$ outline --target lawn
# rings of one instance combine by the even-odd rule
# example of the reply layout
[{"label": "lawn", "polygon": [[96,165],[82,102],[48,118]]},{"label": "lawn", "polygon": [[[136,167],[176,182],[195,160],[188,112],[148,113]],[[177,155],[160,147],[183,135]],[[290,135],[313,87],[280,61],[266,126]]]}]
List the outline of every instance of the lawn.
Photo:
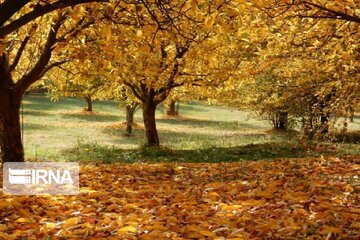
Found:
[{"label": "lawn", "polygon": [[[164,110],[162,106],[158,107],[157,118],[157,124],[162,147],[158,149],[148,149],[141,147],[145,144],[142,123],[141,109],[136,113],[135,120],[136,124],[133,137],[126,137],[124,131],[125,111],[114,101],[94,101],[94,114],[87,114],[82,111],[85,104],[84,100],[73,98],[63,98],[56,102],[52,102],[49,98],[39,95],[26,96],[24,103],[24,142],[27,159],[53,161],[92,161],[115,162],[157,162],[161,161],[168,162],[212,162],[267,159],[271,158],[300,157],[315,155],[337,155],[360,154],[359,144],[322,144],[312,149],[304,149],[298,142],[294,132],[284,133],[275,133],[271,131],[271,127],[268,122],[259,120],[248,113],[197,102],[187,103],[180,103],[180,118],[169,118],[163,114]],[[354,123],[350,123],[349,130],[360,130],[360,120],[358,115]]]}]

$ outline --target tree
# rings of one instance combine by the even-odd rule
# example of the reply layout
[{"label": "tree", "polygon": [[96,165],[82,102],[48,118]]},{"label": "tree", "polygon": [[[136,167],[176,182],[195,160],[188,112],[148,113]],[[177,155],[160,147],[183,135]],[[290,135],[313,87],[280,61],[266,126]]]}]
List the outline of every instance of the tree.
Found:
[{"label": "tree", "polygon": [[[351,105],[356,106],[359,102],[360,87],[358,80],[360,70],[359,59],[360,53],[358,45],[359,34],[358,11],[353,1],[349,1],[349,5],[340,5],[333,1],[298,1],[251,1],[254,8],[241,16],[243,23],[240,27],[236,44],[243,45],[247,52],[240,49],[242,61],[239,67],[239,75],[241,79],[230,78],[221,89],[217,89],[211,93],[212,98],[231,106],[254,111],[272,119],[274,127],[284,127],[283,120],[301,119],[302,128],[307,134],[321,137],[328,134],[331,126],[339,116],[345,115]],[[246,47],[243,42],[247,42]]]},{"label": "tree", "polygon": [[[155,113],[157,105],[164,101],[174,88],[192,86],[207,87],[216,81],[220,81],[227,75],[226,71],[234,65],[226,47],[222,46],[219,35],[225,29],[219,30],[226,26],[230,31],[233,27],[230,21],[229,13],[224,12],[225,6],[230,8],[229,3],[225,1],[216,4],[210,1],[204,1],[199,4],[195,1],[170,3],[162,2],[156,4],[144,1],[145,9],[138,6],[133,9],[137,16],[138,25],[132,26],[126,26],[126,29],[122,29],[118,26],[113,28],[113,36],[122,35],[124,41],[114,41],[118,44],[110,46],[116,50],[109,52],[108,60],[113,66],[112,72],[114,78],[131,89],[134,95],[142,104],[143,115],[146,137],[148,146],[159,146],[160,143],[156,126]],[[220,58],[223,65],[226,61],[226,67],[217,63]],[[210,49],[214,51],[210,56]]]},{"label": "tree", "polygon": [[133,95],[131,90],[127,87],[125,85],[121,85],[119,86],[116,82],[115,85],[113,96],[114,96],[116,100],[120,101],[122,103],[121,106],[125,105],[126,115],[126,136],[130,137],[132,134],[133,125],[134,121],[134,115],[136,111],[140,108],[141,104],[141,102]]},{"label": "tree", "polygon": [[0,116],[0,139],[2,160],[6,162],[24,161],[24,152],[21,140],[19,113],[22,98],[25,92],[30,86],[38,81],[50,70],[70,60],[66,54],[65,47],[71,45],[71,38],[80,34],[82,29],[86,28],[95,22],[96,11],[89,7],[76,7],[73,12],[66,7],[72,6],[73,7],[83,3],[94,2],[90,0],[60,0],[51,2],[22,0],[5,0],[0,3]]},{"label": "tree", "polygon": [[[171,116],[175,116],[179,115],[179,100],[175,100],[172,98],[171,97],[170,101],[169,101],[165,103],[166,111],[166,115]],[[177,103],[177,107],[176,105]]]},{"label": "tree", "polygon": [[[45,78],[43,86],[47,89],[53,100],[58,100],[62,96],[74,97],[83,98],[86,103],[86,107],[84,110],[88,112],[92,112],[93,108],[92,104],[94,100],[103,100],[111,98],[111,94],[109,93],[107,80],[103,76],[94,74],[76,73],[69,70],[64,72],[64,68],[57,71],[54,71]],[[67,69],[71,68],[68,65],[66,68]]]}]

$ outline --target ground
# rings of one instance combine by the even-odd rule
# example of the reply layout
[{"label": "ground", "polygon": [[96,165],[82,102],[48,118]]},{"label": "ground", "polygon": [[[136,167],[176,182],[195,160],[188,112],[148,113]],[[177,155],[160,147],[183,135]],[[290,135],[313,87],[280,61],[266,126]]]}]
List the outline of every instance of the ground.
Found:
[{"label": "ground", "polygon": [[[0,239],[219,239],[359,239],[360,235],[360,173],[360,144],[348,143],[321,143],[305,147],[296,140],[296,132],[279,133],[272,131],[267,122],[255,120],[252,116],[246,113],[200,103],[183,103],[180,108],[181,118],[166,118],[160,106],[158,113],[159,132],[162,145],[159,149],[143,148],[143,132],[140,112],[135,117],[136,125],[133,138],[124,136],[124,113],[115,102],[94,102],[95,114],[84,113],[82,100],[66,98],[57,103],[53,103],[43,96],[26,97],[24,108],[24,125],[26,157],[29,161],[80,161],[80,194],[75,196],[11,196],[0,193]],[[356,133],[360,128],[359,116],[349,127]]]},{"label": "ground", "polygon": [[360,207],[359,203],[360,181],[359,177],[360,161],[358,157],[338,158],[321,158],[317,158],[247,161],[228,163],[171,163],[149,164],[145,163],[125,164],[83,164],[81,170],[81,193],[76,196],[45,196],[39,197],[19,196],[19,197],[0,195],[0,239],[220,239],[360,239]]}]

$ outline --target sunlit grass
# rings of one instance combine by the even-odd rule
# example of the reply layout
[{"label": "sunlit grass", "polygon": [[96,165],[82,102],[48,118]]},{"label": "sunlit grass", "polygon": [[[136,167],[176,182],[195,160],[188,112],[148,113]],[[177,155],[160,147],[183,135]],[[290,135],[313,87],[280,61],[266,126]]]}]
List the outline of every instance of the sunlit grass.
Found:
[{"label": "sunlit grass", "polygon": [[[156,150],[141,148],[145,143],[142,122],[141,109],[136,113],[135,118],[136,125],[132,137],[126,137],[124,131],[125,111],[120,108],[118,103],[111,101],[94,101],[94,113],[90,114],[83,111],[85,103],[82,99],[68,98],[63,98],[58,102],[51,102],[46,96],[27,96],[24,102],[24,141],[27,159],[54,161],[66,160],[117,161],[131,162],[138,161],[188,161],[197,162],[201,161],[216,162],[220,161],[253,160],[264,158],[291,157],[300,157],[308,154],[302,150],[293,133],[271,133],[271,127],[268,122],[258,120],[247,113],[201,103],[181,103],[180,108],[181,117],[169,118],[164,115],[164,108],[160,106],[157,113],[157,123],[162,148]],[[339,144],[335,147],[338,154],[360,153],[358,145]],[[360,125],[357,117],[350,127],[356,129]]]}]

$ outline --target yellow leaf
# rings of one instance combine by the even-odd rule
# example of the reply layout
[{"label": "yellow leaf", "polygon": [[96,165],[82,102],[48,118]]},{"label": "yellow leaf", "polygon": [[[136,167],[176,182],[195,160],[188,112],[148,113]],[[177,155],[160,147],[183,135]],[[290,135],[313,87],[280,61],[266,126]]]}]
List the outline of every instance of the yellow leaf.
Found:
[{"label": "yellow leaf", "polygon": [[12,205],[11,204],[11,203],[7,201],[1,201],[0,204],[0,208],[4,208]]},{"label": "yellow leaf", "polygon": [[144,33],[140,30],[139,29],[136,33],[137,38],[138,37],[141,37],[143,34]]},{"label": "yellow leaf", "polygon": [[112,32],[111,25],[107,25],[105,28],[105,31],[106,41],[110,41],[112,36]]},{"label": "yellow leaf", "polygon": [[137,229],[135,227],[131,226],[128,226],[124,227],[118,230],[118,233],[128,233],[128,232],[132,233],[136,233],[137,231]]},{"label": "yellow leaf", "polygon": [[79,217],[75,217],[67,219],[64,221],[64,226],[67,227],[65,226],[70,226],[78,224],[80,221]]},{"label": "yellow leaf", "polygon": [[196,0],[191,0],[191,9],[192,13],[195,13],[197,10],[198,9],[197,2]]},{"label": "yellow leaf", "polygon": [[16,222],[21,223],[26,223],[30,222],[29,219],[23,218],[18,218],[16,221]]},{"label": "yellow leaf", "polygon": [[355,228],[360,229],[360,222],[355,222],[351,224],[350,227],[351,228]]},{"label": "yellow leaf", "polygon": [[207,230],[203,230],[199,232],[201,233],[199,234],[202,234],[204,236],[210,237],[214,237],[217,235],[215,234],[214,233]]},{"label": "yellow leaf", "polygon": [[322,234],[334,233],[337,234],[335,233],[340,233],[342,232],[340,228],[336,227],[328,226],[324,226],[319,232]]},{"label": "yellow leaf", "polygon": [[233,205],[225,205],[221,207],[223,208],[221,209],[230,211],[240,209],[243,207],[240,205],[235,205],[237,204]]},{"label": "yellow leaf", "polygon": [[187,237],[193,239],[191,238],[198,239],[203,239],[203,235],[199,232],[192,232],[188,234]]},{"label": "yellow leaf", "polygon": [[0,232],[0,239],[3,240],[10,240],[14,239],[14,238],[7,234],[2,232]]},{"label": "yellow leaf", "polygon": [[155,224],[155,225],[149,227],[150,230],[157,230],[164,231],[168,229],[166,227],[159,224]]}]

